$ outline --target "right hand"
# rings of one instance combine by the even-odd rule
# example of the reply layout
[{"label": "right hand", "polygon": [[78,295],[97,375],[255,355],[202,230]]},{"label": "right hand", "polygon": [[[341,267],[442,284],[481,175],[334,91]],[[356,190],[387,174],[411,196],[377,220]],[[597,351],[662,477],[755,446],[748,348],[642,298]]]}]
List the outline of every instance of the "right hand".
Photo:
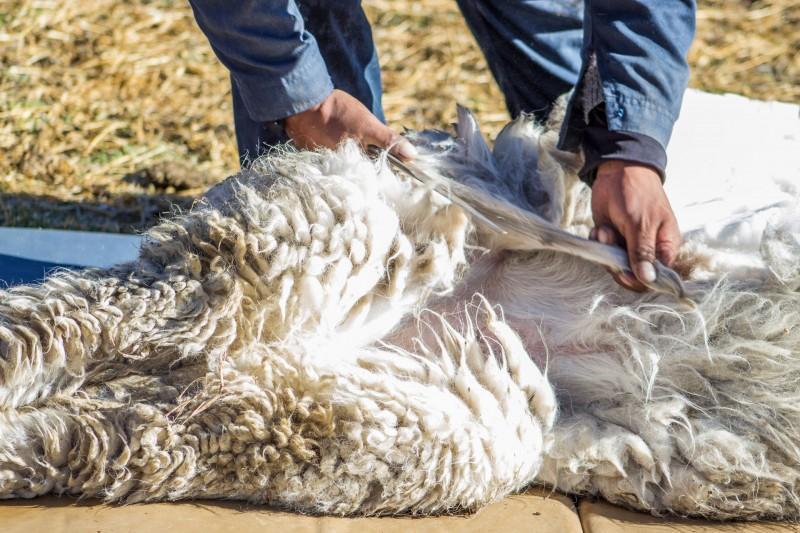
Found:
[{"label": "right hand", "polygon": [[404,159],[413,159],[416,155],[416,151],[411,143],[393,131],[373,115],[360,101],[343,91],[335,89],[324,101],[309,109],[285,119],[285,131],[299,149],[320,147],[335,148],[346,138],[355,139],[365,150],[370,144],[389,149],[397,156]]},{"label": "right hand", "polygon": [[590,237],[605,244],[622,246],[627,250],[634,277],[623,274],[614,276],[618,283],[632,290],[641,291],[646,289],[646,283],[655,282],[656,272],[653,262],[657,259],[665,265],[670,266],[676,257],[681,240],[678,224],[657,172],[649,166],[627,161],[611,160],[603,162],[598,168],[592,191],[592,208],[595,225]]}]

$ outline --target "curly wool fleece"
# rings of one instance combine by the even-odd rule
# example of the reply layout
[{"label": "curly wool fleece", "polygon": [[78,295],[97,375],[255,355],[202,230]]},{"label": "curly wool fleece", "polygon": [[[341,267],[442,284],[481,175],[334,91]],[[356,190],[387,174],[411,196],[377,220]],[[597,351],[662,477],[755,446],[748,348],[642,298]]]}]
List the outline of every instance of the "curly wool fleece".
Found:
[{"label": "curly wool fleece", "polygon": [[[800,331],[800,242],[791,222],[771,229],[764,242],[764,268],[759,278],[697,280],[689,283],[699,308],[690,311],[666,296],[633,294],[618,288],[600,267],[564,254],[486,249],[497,243],[445,199],[346,144],[337,151],[278,152],[212,189],[192,211],[149,230],[137,261],[109,269],[57,273],[43,283],[0,291],[0,498],[30,497],[55,492],[131,502],[203,497],[247,499],[312,512],[343,514],[433,513],[478,507],[537,481],[571,493],[592,493],[637,509],[721,518],[798,518]],[[461,112],[458,140],[419,134],[420,166],[484,188],[577,232],[585,230],[588,216],[586,194],[574,175],[576,162],[554,149],[555,132],[520,118],[505,129],[491,153],[470,116]],[[698,264],[706,251],[694,249],[682,258],[686,265]]]}]

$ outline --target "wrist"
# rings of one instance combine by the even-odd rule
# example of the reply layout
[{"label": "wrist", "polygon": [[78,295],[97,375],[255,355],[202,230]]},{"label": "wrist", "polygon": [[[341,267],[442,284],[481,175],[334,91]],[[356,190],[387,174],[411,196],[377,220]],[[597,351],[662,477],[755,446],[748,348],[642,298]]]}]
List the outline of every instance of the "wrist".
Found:
[{"label": "wrist", "polygon": [[646,164],[624,160],[611,159],[603,161],[597,166],[593,187],[599,182],[603,184],[614,182],[618,183],[623,181],[636,182],[644,181],[649,182],[655,180],[661,189],[663,185],[660,173],[652,166]]},{"label": "wrist", "polygon": [[283,123],[290,125],[298,120],[302,120],[303,118],[315,115],[325,120],[330,114],[329,110],[332,99],[336,91],[335,89],[325,97],[322,100],[308,108],[285,118]]},{"label": "wrist", "polygon": [[603,106],[599,106],[592,113],[582,139],[582,146],[584,157],[584,164],[579,173],[579,178],[591,187],[596,176],[598,166],[606,161],[621,160],[649,166],[658,173],[663,184],[667,160],[667,155],[664,147],[655,139],[641,133],[630,131],[612,131],[607,128],[602,110]]}]

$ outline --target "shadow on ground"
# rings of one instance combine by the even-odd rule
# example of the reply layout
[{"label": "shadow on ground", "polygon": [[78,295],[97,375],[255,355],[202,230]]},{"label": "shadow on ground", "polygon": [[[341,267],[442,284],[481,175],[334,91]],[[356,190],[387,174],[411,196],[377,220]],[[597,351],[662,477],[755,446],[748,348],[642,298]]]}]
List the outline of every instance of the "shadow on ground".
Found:
[{"label": "shadow on ground", "polygon": [[0,193],[0,226],[37,227],[119,233],[139,233],[158,223],[161,217],[190,209],[195,199],[193,197],[174,194],[117,194],[105,201],[64,201],[52,197],[13,193]]},{"label": "shadow on ground", "polygon": [[120,185],[128,190],[97,187],[91,189],[91,197],[80,199],[59,198],[55,190],[52,195],[37,195],[21,192],[0,192],[0,226],[33,227],[118,233],[139,233],[156,224],[164,216],[188,210],[196,199],[217,181],[213,178],[198,172],[194,168],[178,162],[160,162],[120,177]]}]

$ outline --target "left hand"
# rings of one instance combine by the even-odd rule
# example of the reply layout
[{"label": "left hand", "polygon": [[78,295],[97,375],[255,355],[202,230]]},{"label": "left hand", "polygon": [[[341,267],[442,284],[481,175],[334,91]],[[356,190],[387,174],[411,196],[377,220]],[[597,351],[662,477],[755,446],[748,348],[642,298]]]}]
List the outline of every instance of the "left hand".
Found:
[{"label": "left hand", "polygon": [[416,156],[416,150],[410,142],[396,133],[377,118],[358,100],[344,91],[335,89],[325,100],[307,110],[288,117],[284,121],[286,133],[297,147],[303,149],[312,149],[319,146],[335,148],[346,138],[354,139],[365,149],[370,145],[388,148],[401,159],[411,160]]},{"label": "left hand", "polygon": [[606,244],[615,244],[626,248],[635,278],[627,275],[614,275],[615,279],[624,287],[638,291],[647,289],[641,281],[655,281],[656,273],[653,262],[657,259],[668,267],[673,263],[681,242],[681,238],[677,222],[657,172],[649,166],[621,160],[609,160],[600,164],[592,189],[592,209],[595,226],[590,237]]}]

